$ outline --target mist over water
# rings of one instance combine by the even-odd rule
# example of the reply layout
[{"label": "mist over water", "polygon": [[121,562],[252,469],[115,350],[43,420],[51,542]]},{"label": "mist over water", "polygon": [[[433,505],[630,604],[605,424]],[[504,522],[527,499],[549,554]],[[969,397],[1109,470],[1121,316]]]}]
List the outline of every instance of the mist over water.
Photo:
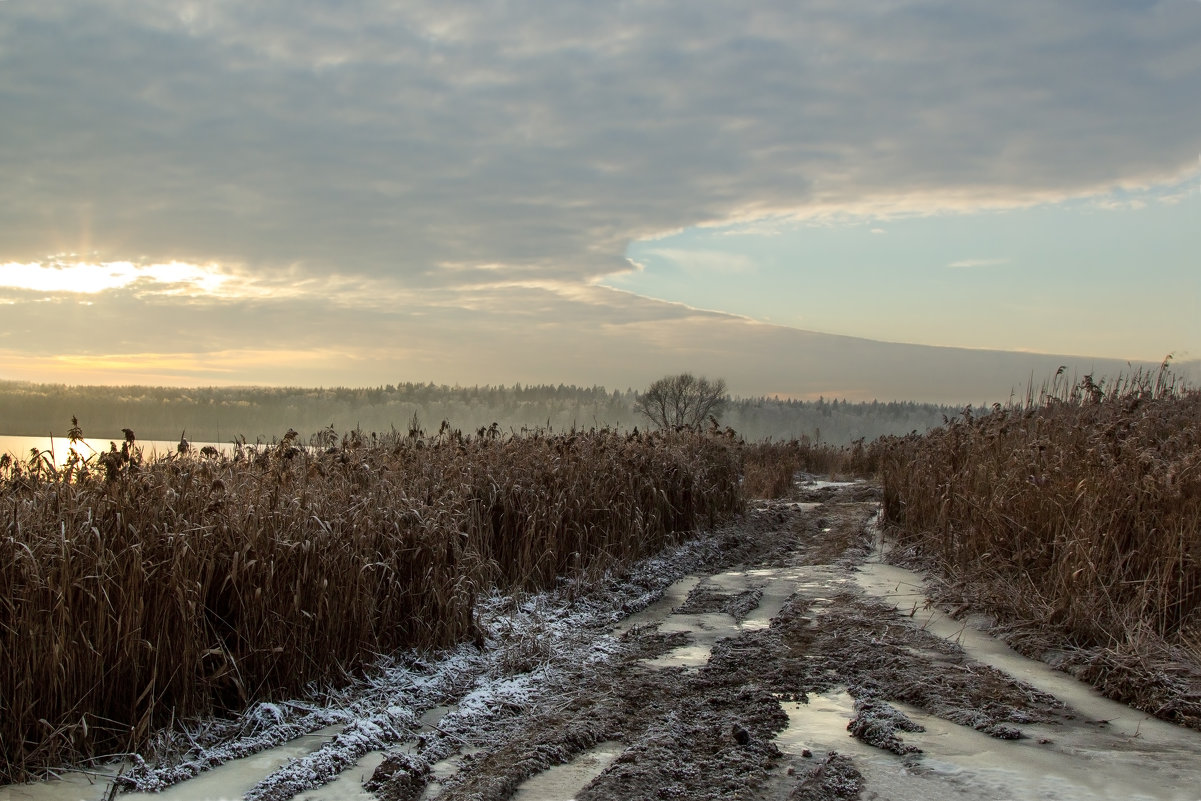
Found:
[{"label": "mist over water", "polygon": [[[65,434],[75,417],[94,448],[107,448],[109,440],[122,441],[124,428],[133,428],[139,440],[159,440],[171,445],[163,452],[172,452],[181,435],[197,442],[272,442],[294,428],[304,443],[316,433],[342,435],[356,429],[368,433],[408,432],[414,424],[428,432],[437,432],[444,421],[468,434],[496,423],[503,433],[518,433],[524,429],[585,430],[592,428],[646,429],[647,421],[634,407],[637,390],[570,386],[485,386],[459,387],[407,384],[368,388],[246,388],[78,387],[19,384],[0,381],[0,435],[30,435],[48,441],[50,434]],[[810,398],[732,397],[717,417],[721,427],[730,427],[747,440],[808,438],[834,445],[928,429],[961,412],[963,406],[894,401],[853,403],[831,396]],[[54,436],[55,447],[66,438]]]}]

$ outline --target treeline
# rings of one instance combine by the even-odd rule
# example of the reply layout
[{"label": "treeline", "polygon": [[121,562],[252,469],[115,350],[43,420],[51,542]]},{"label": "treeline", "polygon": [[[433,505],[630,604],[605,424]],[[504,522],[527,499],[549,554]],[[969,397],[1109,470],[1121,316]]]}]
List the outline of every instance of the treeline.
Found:
[{"label": "treeline", "polygon": [[814,444],[847,445],[861,439],[870,441],[882,436],[924,432],[962,414],[964,407],[900,401],[851,402],[844,400],[820,398],[816,401],[783,400],[772,398],[732,399],[722,417],[722,424],[732,427],[748,441],[807,439]]},{"label": "treeline", "polygon": [[[120,439],[122,428],[132,428],[140,439],[174,440],[185,432],[191,441],[229,442],[240,436],[251,442],[271,442],[292,427],[306,440],[324,429],[405,432],[415,423],[426,430],[437,430],[443,420],[468,433],[496,422],[504,431],[549,427],[557,431],[608,426],[627,430],[648,425],[632,408],[637,391],[561,385],[451,387],[429,383],[405,383],[368,388],[230,387],[191,388],[86,386],[0,381],[0,434],[24,436],[65,435],[72,417],[77,417],[88,437]],[[749,441],[802,439],[838,445],[885,435],[926,431],[961,411],[955,407],[903,402],[854,403],[837,400],[798,401],[769,398],[732,398],[719,419]]]}]

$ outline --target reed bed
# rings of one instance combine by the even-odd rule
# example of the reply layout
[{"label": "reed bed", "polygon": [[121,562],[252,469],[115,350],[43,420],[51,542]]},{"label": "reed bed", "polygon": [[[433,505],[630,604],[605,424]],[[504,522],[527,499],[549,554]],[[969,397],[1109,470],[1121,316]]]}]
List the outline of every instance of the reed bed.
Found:
[{"label": "reed bed", "polygon": [[43,455],[0,463],[0,784],[24,780],[42,768],[136,751],[154,730],[181,719],[236,710],[256,701],[338,684],[383,654],[401,648],[437,648],[476,638],[475,598],[494,587],[518,592],[597,574],[660,549],[698,527],[712,525],[742,508],[737,451],[726,441],[697,435],[639,436],[606,431],[502,437],[494,426],[467,437],[445,425],[436,437],[412,431],[380,437],[353,432],[336,444],[299,445],[293,432],[273,446],[239,448],[232,457],[194,453],[182,442],[179,454],[144,462],[131,431],[122,447],[88,461],[74,456],[58,471]]},{"label": "reed bed", "polygon": [[878,441],[867,443],[861,439],[848,446],[838,446],[814,443],[806,437],[785,442],[764,442],[743,444],[743,491],[750,498],[784,498],[791,492],[798,472],[837,478],[873,478],[878,471],[882,448]]},{"label": "reed bed", "polygon": [[[1201,468],[1201,393],[1178,386],[1163,369],[1157,374],[1138,374],[1105,387],[1087,377],[1078,384],[1063,383],[977,418],[968,413],[931,433],[881,441],[884,517],[896,538],[933,563],[960,599],[985,608],[1027,632],[1050,632],[1071,651],[1065,664],[1112,696],[1174,720],[1201,727]],[[1048,641],[1029,637],[1031,649]]]}]

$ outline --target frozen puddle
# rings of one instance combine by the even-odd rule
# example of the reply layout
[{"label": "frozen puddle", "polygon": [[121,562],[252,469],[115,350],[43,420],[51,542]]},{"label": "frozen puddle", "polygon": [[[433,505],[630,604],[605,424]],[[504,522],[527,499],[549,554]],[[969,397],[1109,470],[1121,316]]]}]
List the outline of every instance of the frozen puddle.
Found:
[{"label": "frozen puddle", "polygon": [[570,801],[619,757],[626,747],[622,743],[615,741],[605,741],[585,752],[566,764],[553,767],[528,779],[519,786],[511,798],[515,801]]},{"label": "frozen puddle", "polygon": [[[768,628],[772,618],[778,614],[791,596],[798,593],[820,601],[833,593],[837,585],[850,582],[841,571],[822,566],[769,568],[721,573],[710,576],[690,575],[670,586],[661,600],[622,622],[617,629],[620,634],[637,626],[656,625],[660,634],[685,633],[691,642],[646,662],[650,666],[696,668],[707,664],[715,643],[720,639],[737,636],[741,632]],[[762,594],[757,606],[740,622],[726,612],[679,612],[673,611],[684,605],[690,593],[695,589],[710,590],[719,595],[732,597],[749,590],[759,590]]]},{"label": "frozen puddle", "polygon": [[622,634],[637,627],[659,623],[671,614],[674,608],[683,605],[690,592],[700,583],[702,577],[698,575],[689,575],[669,585],[660,599],[621,621],[615,628],[616,633]]},{"label": "frozen puddle", "polygon": [[905,733],[902,738],[924,750],[922,757],[904,759],[852,739],[844,729],[852,714],[852,700],[845,692],[812,697],[810,704],[788,704],[791,725],[778,741],[783,750],[799,754],[801,749],[836,750],[851,755],[865,778],[865,796],[883,799],[1020,799],[1201,801],[1201,733],[1175,726],[1103,697],[1091,687],[1043,663],[1023,657],[997,639],[926,604],[922,575],[890,565],[871,562],[862,565],[856,579],[867,594],[889,601],[927,631],[958,643],[970,656],[1055,696],[1094,723],[1084,721],[1020,726],[1029,739],[1005,742],[943,720],[902,704],[893,704],[928,730],[923,733]]},{"label": "frozen puddle", "polygon": [[[903,758],[860,742],[849,735],[845,727],[853,715],[853,699],[844,691],[810,696],[810,703],[783,703],[791,724],[776,740],[782,751],[799,756],[806,747],[817,755],[831,750],[850,756],[864,778],[864,798],[898,801],[991,801],[998,799],[1085,801],[1197,801],[1201,796],[1201,776],[1194,753],[1185,760],[1164,760],[1159,748],[1127,743],[1116,748],[1084,749],[1067,741],[1084,739],[1096,733],[1081,727],[1072,732],[1056,726],[1023,726],[1032,739],[999,740],[924,713],[902,703],[892,705],[926,728],[926,732],[904,733],[903,740],[924,750],[922,756]],[[1045,745],[1037,743],[1043,735],[1058,738]]]},{"label": "frozen puddle", "polygon": [[[437,798],[441,793],[446,781],[460,772],[464,758],[480,753],[482,749],[471,747],[464,747],[459,751],[431,765],[432,776],[430,782],[426,786],[420,797],[420,801],[430,801]],[[367,798],[375,798],[368,793]]]},{"label": "frozen puddle", "polygon": [[646,664],[656,667],[665,667],[676,666],[694,668],[703,666],[708,662],[713,646],[718,639],[729,637],[739,630],[739,624],[731,615],[723,613],[707,613],[705,614],[672,614],[658,626],[658,632],[662,634],[681,633],[689,634],[690,644],[676,648],[661,656],[646,661]]},{"label": "frozen puddle", "polygon": [[1090,686],[1042,662],[1029,659],[1014,651],[1003,642],[974,627],[970,620],[957,620],[931,606],[927,608],[922,575],[894,566],[877,563],[865,563],[856,576],[858,583],[868,594],[893,603],[904,615],[913,612],[913,621],[927,631],[957,643],[975,660],[996,668],[1058,698],[1093,720],[1107,721],[1110,734],[1181,744],[1189,743],[1198,753],[1197,759],[1201,762],[1201,734],[1157,719],[1145,713],[1106,698]]},{"label": "frozen puddle", "polygon": [[796,483],[798,487],[804,490],[834,489],[857,486],[865,484],[864,480],[842,481],[812,479]]},{"label": "frozen puddle", "polygon": [[[295,758],[311,754],[343,729],[341,725],[324,728],[278,746],[244,758],[232,760],[157,793],[121,793],[116,798],[140,801],[223,801],[240,798],[263,778]],[[58,780],[0,787],[0,801],[99,801],[106,798],[109,791],[109,778],[92,777],[73,771]]]},{"label": "frozen puddle", "polygon": [[0,786],[0,801],[101,801],[106,798],[109,782],[107,776],[99,774],[94,776],[80,772],[66,772],[60,778],[28,784]]},{"label": "frozen puddle", "polygon": [[373,751],[363,756],[352,766],[343,771],[337,778],[322,786],[302,793],[296,797],[305,801],[375,801],[376,795],[364,789],[363,782],[370,778],[376,769],[384,761],[385,751]]},{"label": "frozen puddle", "polygon": [[706,664],[713,645],[717,639],[737,631],[737,624],[733,617],[724,613],[678,614],[674,610],[683,606],[692,591],[703,584],[711,583],[712,579],[702,575],[689,575],[671,584],[660,599],[622,621],[614,628],[618,636],[638,627],[654,626],[659,633],[665,634],[681,632],[689,635],[690,644],[673,650],[647,662],[658,667],[678,666],[695,667]]},{"label": "frozen puddle", "polygon": [[[156,793],[122,792],[115,798],[141,801],[231,801],[241,798],[261,781],[296,758],[311,755],[344,730],[344,725],[333,725],[244,758],[231,760]],[[71,771],[59,779],[22,785],[0,786],[0,801],[102,801],[107,798],[110,782],[107,776],[93,776]],[[362,783],[384,759],[385,751],[370,751],[327,784],[301,792],[296,798],[306,801],[372,801],[376,797],[362,787]],[[420,719],[423,728],[434,728],[453,708],[441,706],[427,711]],[[434,766],[436,782],[457,771],[459,765],[452,758]]]},{"label": "frozen puddle", "polygon": [[313,753],[345,728],[339,725],[324,728],[278,746],[244,758],[229,761],[156,793],[121,793],[119,798],[140,801],[217,801],[241,798],[261,780],[292,760]]}]

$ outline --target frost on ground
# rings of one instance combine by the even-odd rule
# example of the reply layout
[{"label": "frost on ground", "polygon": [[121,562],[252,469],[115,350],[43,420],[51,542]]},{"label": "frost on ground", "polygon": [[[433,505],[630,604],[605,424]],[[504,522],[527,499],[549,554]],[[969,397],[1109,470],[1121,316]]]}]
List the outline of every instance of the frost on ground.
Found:
[{"label": "frost on ground", "polygon": [[736,621],[742,621],[759,606],[763,593],[761,589],[749,589],[734,594],[724,593],[715,588],[699,587],[690,593],[684,604],[674,611],[683,614],[699,614],[719,612],[728,614]]},{"label": "frost on ground", "polygon": [[788,801],[851,801],[860,797],[863,777],[854,766],[852,760],[835,752],[829,752],[825,758],[816,764],[803,770],[795,788],[788,797]]},{"label": "frost on ground", "polygon": [[[872,548],[867,526],[876,513],[876,491],[863,483],[802,488],[797,502],[760,502],[738,521],[584,590],[577,585],[523,598],[493,597],[482,603],[483,646],[469,645],[436,657],[411,653],[379,668],[370,679],[346,691],[287,704],[262,705],[240,720],[191,733],[197,744],[173,762],[138,763],[123,781],[129,786],[154,790],[213,765],[335,722],[344,728],[314,753],[293,760],[260,781],[246,796],[257,801],[283,801],[329,780],[370,750],[388,752],[365,786],[382,801],[414,801],[434,795],[441,801],[500,801],[511,797],[527,779],[603,747],[612,758],[570,795],[582,801],[649,799],[732,799],[845,801],[863,796],[863,778],[852,757],[829,750],[782,751],[779,735],[790,723],[782,702],[805,702],[811,695],[844,692],[855,700],[849,733],[916,766],[927,757],[904,736],[922,729],[904,710],[914,710],[1003,739],[1022,736],[1022,726],[1071,718],[1059,700],[971,658],[958,646],[923,630],[898,611],[851,589],[851,574]],[[691,574],[696,585],[676,611],[697,618],[731,620],[697,668],[671,662],[672,651],[696,646],[689,634],[655,620],[616,629],[613,624],[659,599],[671,583]],[[771,596],[771,624],[738,625]],[[434,768],[453,756],[459,768],[451,776]],[[438,707],[451,707],[435,724],[426,713]],[[707,580],[725,570],[726,580]]]},{"label": "frost on ground", "polygon": [[855,717],[849,722],[847,728],[852,735],[866,743],[900,755],[922,753],[920,748],[903,742],[897,734],[898,730],[906,732],[921,732],[926,730],[882,699],[870,695],[856,700],[854,704]]},{"label": "frost on ground", "polygon": [[[866,740],[878,746],[921,758],[895,734],[920,728],[888,702],[901,701],[938,716],[979,715],[981,729],[1055,718],[1059,705],[1056,700],[969,659],[958,647],[914,627],[892,609],[847,592],[827,597],[828,585],[807,594],[797,592],[766,628],[749,628],[718,640],[707,663],[695,669],[646,662],[679,644],[681,633],[660,634],[655,625],[631,628],[607,653],[603,667],[568,661],[543,674],[540,696],[528,698],[519,715],[480,717],[467,729],[452,723],[451,733],[482,749],[467,758],[458,773],[443,782],[438,798],[447,801],[502,801],[530,776],[571,759],[604,741],[619,741],[622,753],[601,773],[572,794],[581,801],[675,798],[685,799],[786,798],[848,799],[860,797],[861,779],[851,759],[831,752],[806,757],[781,752],[775,738],[789,723],[780,701],[843,687],[861,702],[858,718]],[[707,569],[815,566],[819,571],[839,563],[845,574],[869,550],[864,526],[874,512],[874,503],[847,496],[863,489],[855,486],[811,513],[785,504],[762,504],[733,529],[719,532]],[[702,583],[677,610],[680,614],[726,613],[743,618],[764,595],[757,589],[723,591]],[[386,763],[378,769],[370,785],[381,798],[414,799],[414,778],[422,769],[406,761],[398,771]]]},{"label": "frost on ground", "polygon": [[[657,600],[667,586],[712,558],[716,548],[713,536],[699,537],[639,564],[625,575],[608,577],[589,593],[579,594],[571,586],[519,599],[498,594],[482,601],[479,614],[485,635],[483,648],[468,644],[439,655],[410,653],[379,665],[369,678],[350,688],[322,693],[301,701],[258,704],[237,720],[204,722],[187,731],[164,735],[156,751],[165,756],[152,763],[138,755],[116,782],[123,790],[158,791],[226,762],[255,754],[330,725],[344,724],[343,731],[312,754],[293,760],[264,779],[246,796],[254,801],[290,798],[304,790],[324,784],[369,751],[386,748],[418,735],[420,713],[440,705],[459,705],[439,726],[443,731],[472,730],[482,719],[524,710],[563,670],[563,664],[600,665],[621,648],[615,637],[603,635],[603,628]],[[426,738],[422,756],[412,757],[415,763],[436,761],[455,751],[453,736]]]}]

